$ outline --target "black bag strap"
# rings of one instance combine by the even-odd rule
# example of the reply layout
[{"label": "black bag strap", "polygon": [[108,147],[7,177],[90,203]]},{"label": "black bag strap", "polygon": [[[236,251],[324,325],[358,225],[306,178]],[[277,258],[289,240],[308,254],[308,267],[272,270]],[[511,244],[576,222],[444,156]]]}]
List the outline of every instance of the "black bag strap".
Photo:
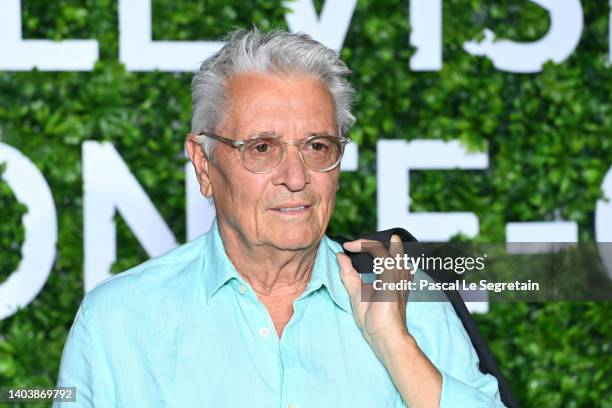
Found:
[{"label": "black bag strap", "polygon": [[[501,401],[509,408],[517,408],[518,405],[506,380],[502,374],[498,364],[479,331],[459,292],[454,290],[444,290],[444,292],[462,323],[470,339],[479,359],[479,367],[481,372],[492,375],[497,378]],[[360,239],[368,239],[378,241],[382,243],[388,247],[392,235],[397,235],[401,238],[402,242],[418,242],[416,238],[403,228],[394,228],[385,230],[359,236]],[[367,255],[354,253],[344,250],[350,257],[354,267],[358,270],[359,258]],[[420,269],[437,282],[445,281],[444,276],[434,271]],[[352,240],[345,237],[339,236],[332,236],[331,239],[341,244]]]}]

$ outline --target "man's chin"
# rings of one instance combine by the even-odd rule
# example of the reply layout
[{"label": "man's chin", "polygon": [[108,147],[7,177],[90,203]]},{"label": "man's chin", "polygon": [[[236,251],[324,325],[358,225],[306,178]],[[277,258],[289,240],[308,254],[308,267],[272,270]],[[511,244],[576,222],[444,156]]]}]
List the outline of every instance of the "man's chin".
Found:
[{"label": "man's chin", "polygon": [[268,237],[268,241],[274,242],[274,247],[290,250],[297,250],[310,248],[314,245],[317,245],[322,235],[321,224],[316,214],[312,214],[312,208],[304,214],[287,215],[273,212],[269,212],[260,224],[266,229],[264,234]]},{"label": "man's chin", "polygon": [[273,241],[276,247],[288,250],[296,250],[312,248],[313,246],[318,245],[319,237],[312,227],[312,225],[304,226],[292,225],[294,226],[287,226],[282,229],[277,229],[278,232],[274,234],[271,241]]}]

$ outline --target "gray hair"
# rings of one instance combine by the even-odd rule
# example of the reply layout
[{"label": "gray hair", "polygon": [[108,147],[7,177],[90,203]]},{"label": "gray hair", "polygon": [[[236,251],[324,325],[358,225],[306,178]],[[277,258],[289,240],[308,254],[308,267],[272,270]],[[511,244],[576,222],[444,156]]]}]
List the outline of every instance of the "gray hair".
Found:
[{"label": "gray hair", "polygon": [[[354,91],[347,79],[350,70],[340,58],[337,52],[316,41],[305,33],[290,33],[277,29],[263,33],[254,26],[251,30],[238,29],[228,33],[223,48],[203,62],[198,72],[195,73],[192,83],[192,117],[191,132],[196,133],[204,131],[214,132],[230,109],[226,91],[226,83],[230,76],[248,72],[311,75],[322,80],[328,88],[334,102],[338,131],[341,136],[346,136],[349,130],[355,122],[355,117],[350,113]],[[218,141],[202,136],[199,141],[202,145],[207,156],[212,159],[214,147]]]}]

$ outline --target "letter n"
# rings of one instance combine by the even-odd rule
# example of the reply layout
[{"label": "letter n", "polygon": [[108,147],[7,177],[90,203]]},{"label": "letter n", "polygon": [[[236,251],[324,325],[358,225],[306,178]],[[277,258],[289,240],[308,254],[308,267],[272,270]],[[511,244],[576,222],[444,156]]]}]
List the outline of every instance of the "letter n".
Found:
[{"label": "letter n", "polygon": [[99,282],[111,276],[110,269],[116,258],[116,226],[113,219],[115,212],[119,212],[148,255],[152,257],[162,254],[176,247],[177,243],[172,233],[147,195],[113,146],[107,142],[85,141],[82,146],[84,197],[84,283],[86,293]]}]

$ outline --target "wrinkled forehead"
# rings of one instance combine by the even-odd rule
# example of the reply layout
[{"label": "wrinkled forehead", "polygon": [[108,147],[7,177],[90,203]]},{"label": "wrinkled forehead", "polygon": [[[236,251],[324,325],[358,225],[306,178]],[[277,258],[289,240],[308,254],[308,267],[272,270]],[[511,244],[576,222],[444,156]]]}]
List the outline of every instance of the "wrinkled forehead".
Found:
[{"label": "wrinkled forehead", "polygon": [[334,104],[331,94],[323,81],[313,76],[251,73],[232,76],[227,82],[227,112],[221,128],[242,139],[264,132],[270,133],[285,138],[300,138],[316,133],[337,134],[336,116]]}]

